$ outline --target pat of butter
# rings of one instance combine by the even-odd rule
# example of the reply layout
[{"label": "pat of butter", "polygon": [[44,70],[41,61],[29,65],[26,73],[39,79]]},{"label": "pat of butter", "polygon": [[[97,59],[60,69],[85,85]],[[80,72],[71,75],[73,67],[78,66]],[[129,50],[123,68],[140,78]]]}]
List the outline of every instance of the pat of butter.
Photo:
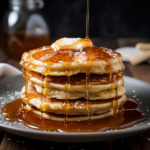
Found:
[{"label": "pat of butter", "polygon": [[87,47],[93,46],[93,45],[92,41],[88,38],[83,39],[79,38],[62,38],[58,40],[51,45],[52,48],[56,51],[60,50],[61,49],[72,49],[78,51],[79,51]]}]

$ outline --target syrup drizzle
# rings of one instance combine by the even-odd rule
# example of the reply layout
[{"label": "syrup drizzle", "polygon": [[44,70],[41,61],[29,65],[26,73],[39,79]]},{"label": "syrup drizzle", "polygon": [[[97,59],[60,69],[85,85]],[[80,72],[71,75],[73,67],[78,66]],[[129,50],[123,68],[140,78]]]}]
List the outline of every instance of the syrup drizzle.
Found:
[{"label": "syrup drizzle", "polygon": [[70,75],[69,77],[67,73],[67,77],[66,88],[66,99],[63,105],[64,109],[66,113],[65,112],[65,117],[64,121],[67,122],[67,112],[70,107],[70,103],[68,101],[68,91],[70,87]]},{"label": "syrup drizzle", "polygon": [[90,82],[90,71],[92,67],[92,65],[93,63],[89,61],[87,61],[87,67],[85,68],[86,70],[86,85],[85,85],[87,96],[86,95],[87,99],[87,103],[86,107],[87,105],[88,117],[89,122],[91,120],[90,117],[90,113],[91,105],[89,101],[89,96]]},{"label": "syrup drizzle", "polygon": [[90,74],[86,73],[86,85],[85,86],[87,90],[87,103],[86,107],[87,105],[88,116],[88,120],[90,120],[90,106],[89,99],[89,95],[90,81]]},{"label": "syrup drizzle", "polygon": [[89,37],[89,0],[87,0],[87,5],[86,18],[86,37]]},{"label": "syrup drizzle", "polygon": [[118,103],[117,99],[118,95],[117,88],[118,84],[116,80],[115,79],[115,74],[113,72],[113,75],[112,75],[114,83],[112,84],[115,84],[111,87],[113,88],[115,92],[115,96],[113,102],[113,111],[114,109],[113,115],[116,116],[116,111],[118,108]]},{"label": "syrup drizzle", "polygon": [[27,96],[28,92],[28,81],[25,81],[25,93]]},{"label": "syrup drizzle", "polygon": [[66,70],[66,78],[67,76],[66,81],[66,99],[64,104],[63,105],[64,109],[66,113],[65,112],[65,117],[64,122],[67,122],[67,113],[70,107],[70,103],[68,101],[68,96],[69,92],[68,94],[71,85],[70,84],[70,78],[72,74],[71,67],[71,63],[70,63],[73,59],[74,55],[75,54],[71,52],[70,54],[69,52],[69,62],[65,62],[64,65],[64,66]]},{"label": "syrup drizzle", "polygon": [[112,64],[113,64],[113,59],[112,58],[108,60],[108,64],[107,69],[109,70],[110,74],[110,79],[109,80],[114,82],[111,83],[112,87],[112,88],[114,92],[115,96],[114,95],[113,106],[113,116],[115,119],[116,115],[116,111],[118,108],[118,100],[117,102],[118,92],[117,91],[118,83],[116,79],[115,69],[114,68]]},{"label": "syrup drizzle", "polygon": [[[28,101],[28,78],[27,74],[26,76],[27,72],[24,68],[23,71],[24,76],[23,74],[23,76],[25,84],[25,98],[24,96],[23,100],[27,105]],[[24,109],[26,109],[26,105],[23,105]]]},{"label": "syrup drizzle", "polygon": [[[45,87],[46,83],[45,78],[47,77],[45,76],[43,76],[42,82],[43,80],[42,91],[41,93],[45,96],[47,95],[47,91]],[[43,114],[45,110],[43,99],[42,98],[40,107],[41,113],[41,119],[43,119],[43,117],[44,119]]]}]

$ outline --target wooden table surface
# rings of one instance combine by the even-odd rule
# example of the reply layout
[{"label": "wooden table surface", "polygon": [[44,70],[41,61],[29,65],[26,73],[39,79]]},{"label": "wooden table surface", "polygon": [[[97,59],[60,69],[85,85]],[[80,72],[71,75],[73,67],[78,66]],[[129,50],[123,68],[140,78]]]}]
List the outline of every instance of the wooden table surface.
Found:
[{"label": "wooden table surface", "polygon": [[[148,132],[138,135],[131,137],[121,139],[117,139],[112,141],[101,142],[91,143],[59,143],[40,141],[32,139],[22,137],[15,135],[2,131],[0,131],[0,150],[49,150],[47,149],[54,150],[63,150],[61,149],[67,150],[65,149],[74,150],[96,150],[100,149],[111,150],[150,150],[150,132]],[[134,45],[138,42],[150,42],[150,39],[144,38],[125,38],[111,39],[91,38],[94,44],[94,45],[99,46],[115,49],[119,47],[132,46],[136,46]],[[139,65],[135,66],[130,65],[129,63],[125,63],[126,69],[125,67],[124,75],[132,77],[143,80],[150,83],[150,64],[146,63],[143,63]],[[7,57],[8,56],[4,55],[2,51],[0,51],[0,62],[4,62],[12,65],[20,69],[19,61],[17,61]],[[52,39],[52,43],[54,40],[56,39]]]}]

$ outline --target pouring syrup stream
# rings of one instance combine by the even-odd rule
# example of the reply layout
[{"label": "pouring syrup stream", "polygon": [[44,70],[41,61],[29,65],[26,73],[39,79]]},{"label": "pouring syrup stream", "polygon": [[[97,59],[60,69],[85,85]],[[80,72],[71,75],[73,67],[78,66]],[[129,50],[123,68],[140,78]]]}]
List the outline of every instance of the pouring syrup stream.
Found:
[{"label": "pouring syrup stream", "polygon": [[90,0],[87,0],[87,5],[86,18],[86,38],[90,37],[89,36],[89,4]]}]

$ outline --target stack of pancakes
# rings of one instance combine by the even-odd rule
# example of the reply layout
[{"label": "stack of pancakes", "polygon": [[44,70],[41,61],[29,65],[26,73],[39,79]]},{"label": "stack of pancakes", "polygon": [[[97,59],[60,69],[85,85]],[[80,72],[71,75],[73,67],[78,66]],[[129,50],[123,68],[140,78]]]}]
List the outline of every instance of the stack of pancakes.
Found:
[{"label": "stack of pancakes", "polygon": [[87,38],[83,39],[76,38],[71,39],[67,38],[64,38],[57,41],[53,44],[51,46],[47,46],[36,49],[23,54],[21,61],[21,64],[23,72],[23,77],[25,81],[25,86],[23,87],[21,97],[24,104],[24,110],[31,111],[38,115],[37,116],[48,119],[58,121],[63,121],[67,119],[67,121],[84,121],[88,119],[92,119],[91,120],[103,118],[110,116],[119,112],[118,110],[123,106],[126,100],[123,77],[122,72],[124,70],[124,66],[122,62],[122,55],[118,53],[108,49],[100,47],[100,48],[93,45],[90,39]]}]

